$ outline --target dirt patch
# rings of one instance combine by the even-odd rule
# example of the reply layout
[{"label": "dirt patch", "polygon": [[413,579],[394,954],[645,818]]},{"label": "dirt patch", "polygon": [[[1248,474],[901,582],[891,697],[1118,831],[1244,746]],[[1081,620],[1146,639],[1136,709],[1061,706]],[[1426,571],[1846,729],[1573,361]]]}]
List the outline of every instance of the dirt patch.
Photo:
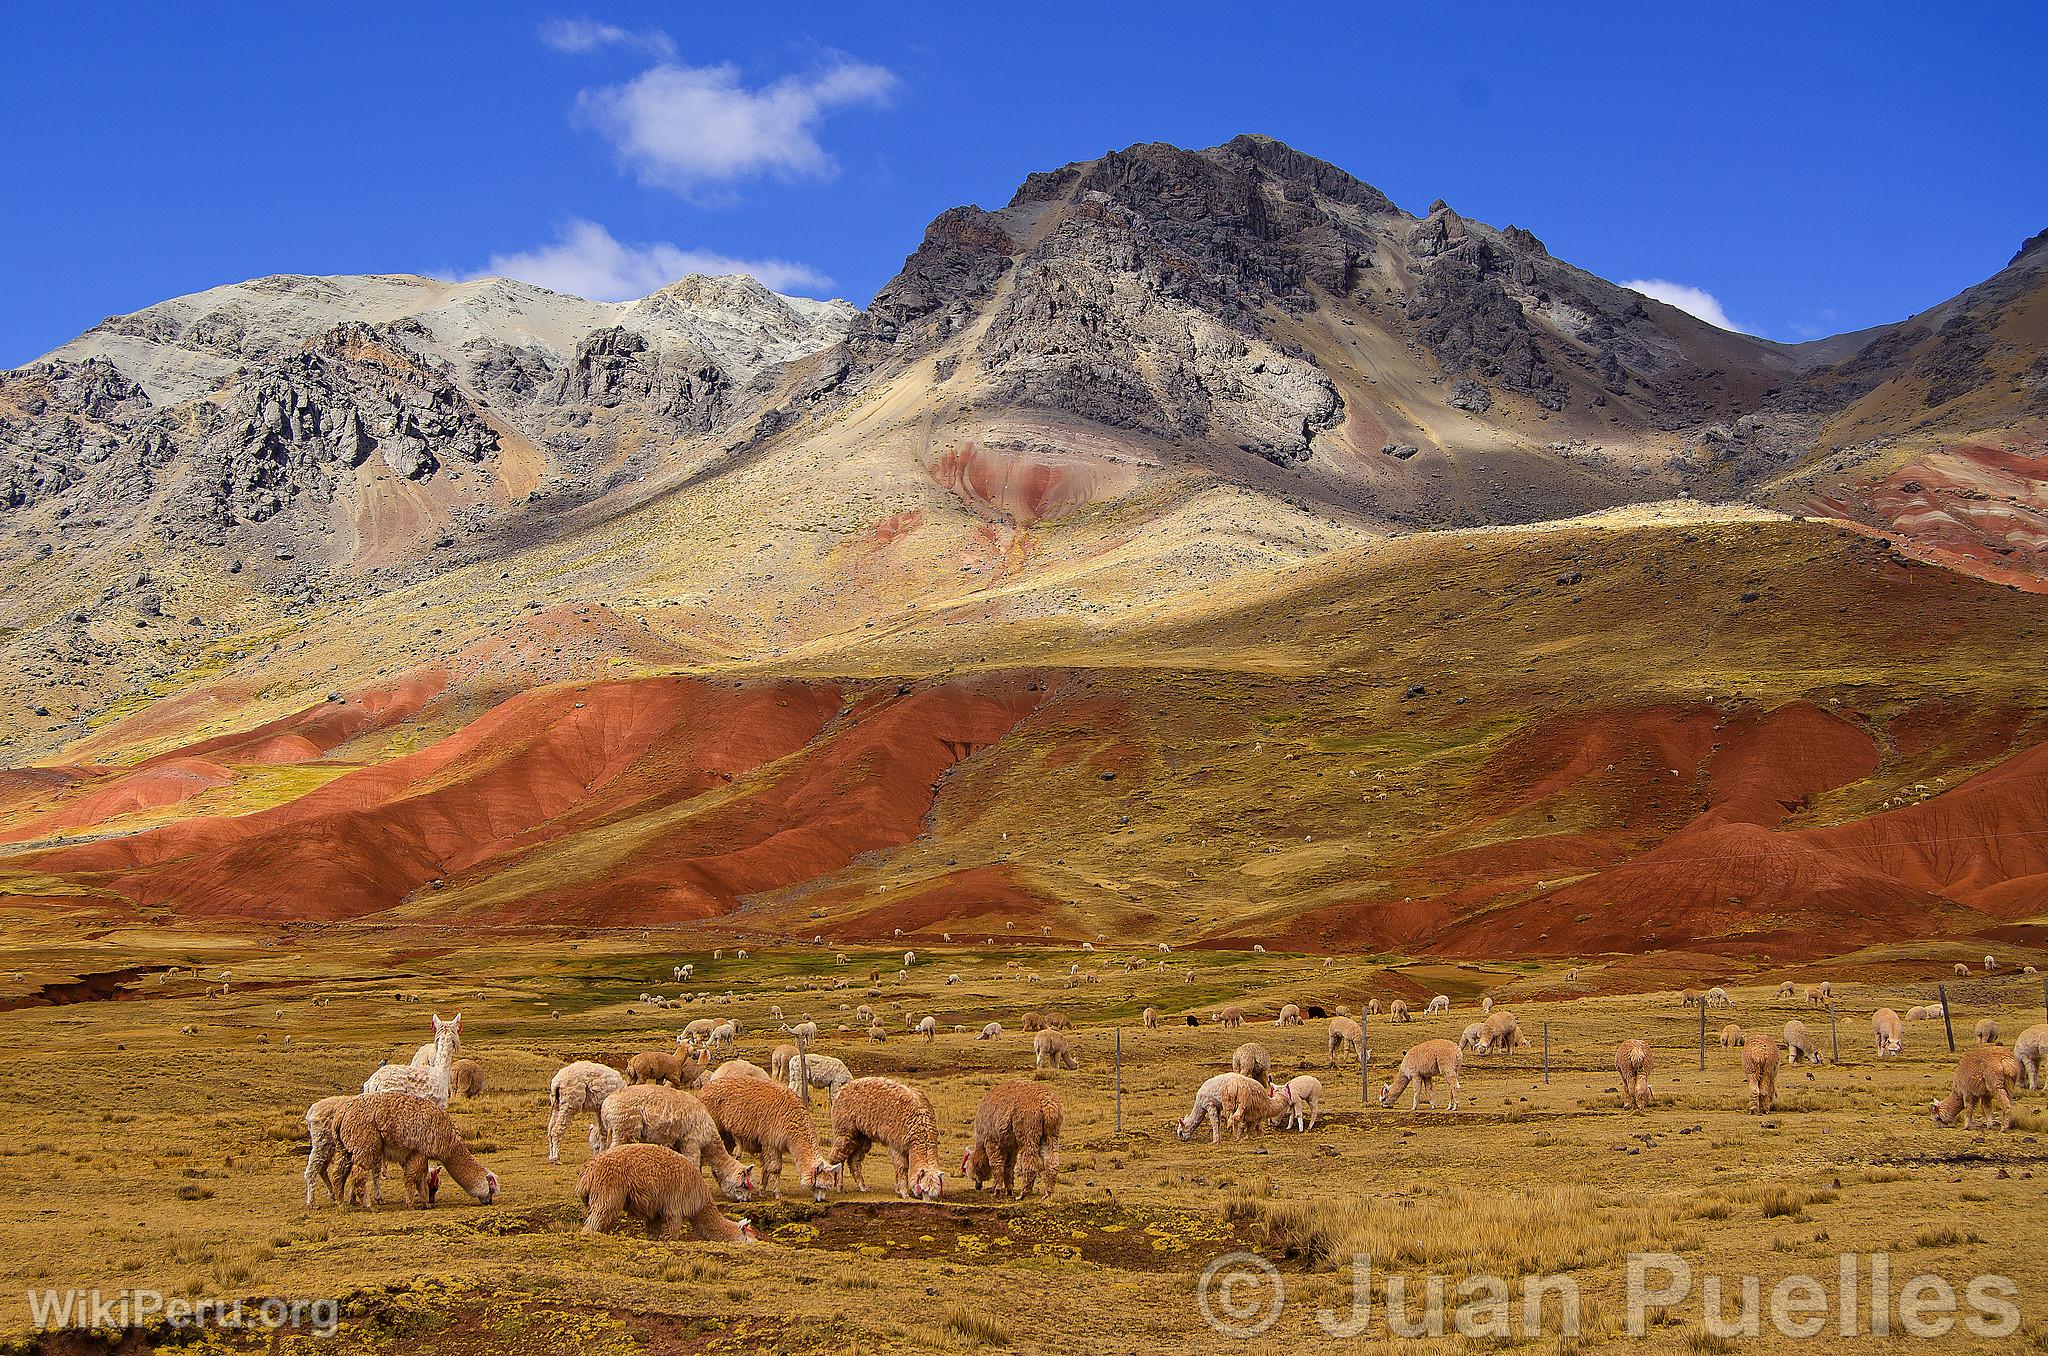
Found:
[{"label": "dirt patch", "polygon": [[32,993],[0,1001],[0,1012],[37,1007],[104,1001],[134,1001],[163,995],[146,993],[124,987],[135,980],[174,968],[165,966],[135,966],[86,975],[77,979],[47,983]]},{"label": "dirt patch", "polygon": [[936,1204],[835,1202],[826,1207],[781,1203],[765,1206],[753,1216],[763,1238],[785,1246],[849,1252],[876,1259],[903,1258],[940,1259],[964,1265],[987,1265],[1023,1261],[1082,1262],[1129,1271],[1181,1271],[1196,1260],[1251,1246],[1250,1236],[1217,1215],[1185,1211],[1134,1212],[1112,1204],[1055,1202],[998,1204],[940,1202]]}]

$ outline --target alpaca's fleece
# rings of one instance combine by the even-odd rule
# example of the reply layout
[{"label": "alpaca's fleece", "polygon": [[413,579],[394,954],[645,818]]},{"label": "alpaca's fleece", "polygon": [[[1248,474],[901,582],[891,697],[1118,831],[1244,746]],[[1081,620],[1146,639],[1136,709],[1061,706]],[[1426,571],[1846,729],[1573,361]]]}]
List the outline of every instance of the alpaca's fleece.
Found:
[{"label": "alpaca's fleece", "polygon": [[1073,1026],[1072,1018],[1067,1014],[1059,1011],[1048,1012],[1045,1019],[1046,1028],[1052,1030],[1071,1030]]},{"label": "alpaca's fleece", "polygon": [[1300,1026],[1302,1021],[1301,1008],[1296,1004],[1291,1002],[1283,1005],[1279,1010],[1274,1023],[1277,1027]]},{"label": "alpaca's fleece", "polygon": [[1155,1006],[1148,1006],[1143,1010],[1142,1019],[1144,1028],[1148,1030],[1157,1030],[1161,1024],[1161,1013]]},{"label": "alpaca's fleece", "polygon": [[1795,996],[1795,985],[1790,981],[1783,981],[1778,988],[1776,994],[1777,998],[1791,998]]},{"label": "alpaca's fleece", "polygon": [[1686,1007],[1691,1007],[1703,1001],[1703,995],[1697,990],[1688,988],[1681,991],[1681,1006]]},{"label": "alpaca's fleece", "polygon": [[2029,1090],[2037,1090],[2048,1085],[2048,1023],[2033,1025],[2023,1030],[2013,1048],[2014,1057],[2021,1067]]},{"label": "alpaca's fleece", "polygon": [[2010,1052],[1995,1044],[1987,1044],[1965,1052],[1958,1065],[1950,1094],[1931,1106],[1934,1123],[1943,1126],[1952,1125],[1961,1113],[1963,1128],[1970,1129],[1981,1111],[1986,1129],[2010,1130],[2013,1095],[2022,1074],[2020,1063]]},{"label": "alpaca's fleece", "polygon": [[605,1098],[592,1133],[592,1151],[638,1142],[664,1145],[709,1169],[727,1196],[736,1200],[748,1200],[753,1185],[751,1169],[732,1158],[716,1125],[698,1098],[688,1092],[659,1085],[637,1085],[623,1088]]},{"label": "alpaca's fleece", "polygon": [[1425,1008],[1425,1015],[1440,1015],[1449,1011],[1451,1004],[1448,995],[1438,994],[1431,998]]},{"label": "alpaca's fleece", "polygon": [[703,1080],[708,1062],[709,1048],[693,1051],[679,1040],[674,1052],[642,1052],[629,1057],[625,1076],[631,1084],[664,1083],[682,1089],[694,1088]]},{"label": "alpaca's fleece", "polygon": [[824,1088],[829,1101],[835,1101],[839,1093],[853,1079],[850,1071],[843,1061],[835,1057],[806,1052],[800,1059],[793,1058],[786,1073],[786,1084],[808,1104],[810,1088]]},{"label": "alpaca's fleece", "polygon": [[1723,1048],[1734,1048],[1740,1046],[1746,1037],[1740,1025],[1731,1023],[1723,1027],[1720,1036],[1720,1043]]},{"label": "alpaca's fleece", "polygon": [[997,1022],[991,1021],[986,1023],[976,1038],[978,1040],[992,1040],[1001,1036],[1003,1027]]},{"label": "alpaca's fleece", "polygon": [[1405,1023],[1412,1020],[1409,1007],[1405,1000],[1395,999],[1389,1005],[1388,1011],[1391,1021],[1398,1023]]},{"label": "alpaca's fleece", "polygon": [[676,1239],[686,1231],[707,1242],[753,1242],[754,1234],[748,1221],[730,1221],[716,1208],[697,1164],[667,1147],[647,1144],[626,1144],[592,1157],[579,1174],[577,1196],[585,1211],[584,1233],[608,1232],[625,1213],[643,1220],[649,1238]]},{"label": "alpaca's fleece", "polygon": [[450,1071],[451,1098],[457,1096],[467,1098],[481,1095],[485,1089],[485,1081],[481,1066],[474,1060],[465,1058],[456,1060]]},{"label": "alpaca's fleece", "polygon": [[1027,1011],[1021,1019],[1021,1029],[1028,1033],[1039,1031],[1046,1028],[1046,1020],[1042,1013],[1035,1011]]},{"label": "alpaca's fleece", "polygon": [[1619,1076],[1624,1107],[1628,1110],[1648,1110],[1651,1104],[1650,1072],[1652,1065],[1652,1054],[1646,1042],[1640,1039],[1627,1039],[1618,1044],[1615,1061]]},{"label": "alpaca's fleece", "polygon": [[1285,1118],[1287,1128],[1302,1132],[1313,1130],[1319,1119],[1324,1092],[1323,1084],[1315,1076],[1303,1074],[1291,1078],[1282,1088],[1288,1100]]},{"label": "alpaca's fleece", "polygon": [[777,1044],[771,1054],[770,1074],[774,1081],[782,1083],[787,1081],[789,1064],[799,1053],[798,1046],[788,1043]]},{"label": "alpaca's fleece", "polygon": [[1876,1052],[1879,1057],[1896,1056],[1903,1052],[1903,1030],[1899,1013],[1888,1007],[1877,1009],[1873,1016],[1872,1021]]},{"label": "alpaca's fleece", "polygon": [[1999,1022],[1992,1018],[1982,1018],[1975,1024],[1974,1033],[1976,1040],[1981,1044],[1990,1045],[1998,1043],[2000,1034]]},{"label": "alpaca's fleece", "polygon": [[846,1085],[832,1104],[831,1118],[834,1142],[829,1161],[850,1171],[857,1190],[866,1191],[861,1163],[874,1143],[890,1150],[899,1196],[935,1202],[943,1193],[943,1171],[939,1165],[937,1117],[928,1098],[919,1090],[894,1079],[863,1076]]},{"label": "alpaca's fleece", "polygon": [[1218,1024],[1228,1028],[1241,1026],[1244,1019],[1241,1009],[1231,1006],[1219,1010],[1215,1019]]},{"label": "alpaca's fleece", "polygon": [[558,1162],[560,1139],[575,1114],[582,1111],[599,1113],[606,1098],[626,1085],[625,1076],[609,1066],[592,1061],[580,1060],[564,1066],[552,1078],[550,1088],[550,1115],[547,1130],[550,1162]]},{"label": "alpaca's fleece", "polygon": [[1349,1017],[1337,1016],[1329,1019],[1327,1029],[1327,1053],[1330,1063],[1335,1064],[1342,1055],[1349,1054],[1354,1056],[1359,1053],[1363,1038],[1362,1029],[1357,1021]]},{"label": "alpaca's fleece", "polygon": [[771,1083],[776,1081],[770,1073],[747,1060],[734,1058],[724,1061],[705,1081],[706,1085],[715,1080],[742,1077]]},{"label": "alpaca's fleece", "polygon": [[352,1197],[350,1177],[359,1165],[368,1172],[373,1204],[381,1204],[381,1167],[385,1161],[403,1163],[409,1199],[422,1208],[433,1203],[427,1179],[430,1162],[439,1162],[479,1202],[490,1203],[498,1197],[498,1182],[494,1174],[483,1168],[463,1145],[460,1134],[445,1109],[429,1100],[401,1093],[383,1093],[360,1096],[343,1110],[339,1124],[340,1151],[334,1165],[343,1202]]},{"label": "alpaca's fleece", "polygon": [[1391,1107],[1401,1091],[1414,1084],[1410,1110],[1415,1110],[1423,1093],[1427,1091],[1430,1097],[1432,1110],[1436,1109],[1434,1079],[1442,1077],[1450,1090],[1447,1110],[1456,1111],[1460,1086],[1459,1073],[1462,1054],[1457,1044],[1447,1039],[1431,1039],[1413,1046],[1403,1058],[1394,1080],[1383,1085],[1379,1098],[1381,1107]]},{"label": "alpaca's fleece", "polygon": [[1049,1064],[1053,1069],[1078,1070],[1078,1063],[1071,1051],[1069,1042],[1065,1034],[1055,1030],[1047,1029],[1036,1034],[1033,1039],[1034,1059],[1034,1069],[1044,1068]]},{"label": "alpaca's fleece", "polygon": [[1051,1195],[1056,1187],[1064,1109],[1057,1093],[1049,1087],[1032,1081],[1020,1080],[998,1083],[983,1096],[974,1117],[971,1147],[963,1154],[963,1171],[978,1190],[992,1178],[1002,1192],[1020,1197],[1030,1194],[1036,1182],[1042,1178],[1046,1195]]},{"label": "alpaca's fleece", "polygon": [[1732,1000],[1724,988],[1716,986],[1708,991],[1705,1000],[1709,1007],[1732,1007]]},{"label": "alpaca's fleece", "polygon": [[699,1097],[729,1146],[761,1157],[762,1187],[772,1197],[779,1195],[780,1174],[784,1157],[794,1160],[801,1189],[809,1190],[816,1202],[825,1200],[829,1186],[839,1185],[839,1171],[825,1168],[806,1106],[794,1093],[779,1084],[746,1077],[708,1080]]},{"label": "alpaca's fleece", "polygon": [[935,1016],[925,1015],[914,1027],[915,1033],[922,1035],[927,1043],[934,1042],[937,1030],[937,1021]]},{"label": "alpaca's fleece", "polygon": [[1478,1051],[1485,1045],[1485,1029],[1484,1020],[1472,1022],[1465,1027],[1458,1041],[1461,1050]]},{"label": "alpaca's fleece", "polygon": [[1264,1084],[1271,1080],[1271,1055],[1264,1046],[1255,1042],[1248,1042],[1239,1046],[1233,1054],[1231,1065],[1232,1070]]},{"label": "alpaca's fleece", "polygon": [[1787,1049],[1787,1060],[1794,1065],[1804,1060],[1816,1064],[1824,1062],[1815,1038],[1801,1020],[1795,1019],[1786,1023],[1783,1032],[1783,1039]]},{"label": "alpaca's fleece", "polygon": [[1749,1094],[1749,1110],[1753,1113],[1769,1113],[1776,1109],[1776,1079],[1781,1061],[1777,1040],[1763,1033],[1753,1033],[1747,1039],[1743,1048],[1743,1067]]},{"label": "alpaca's fleece", "polygon": [[1215,1075],[1205,1081],[1198,1090],[1189,1114],[1173,1125],[1178,1139],[1187,1140],[1191,1138],[1196,1128],[1205,1120],[1210,1124],[1213,1143],[1221,1140],[1224,1092],[1238,1082],[1257,1084],[1245,1075],[1234,1071]]},{"label": "alpaca's fleece", "polygon": [[374,1071],[361,1087],[365,1095],[381,1093],[403,1093],[430,1100],[445,1108],[451,1096],[451,1072],[460,1043],[461,1014],[457,1013],[452,1020],[445,1021],[436,1014],[432,1020],[436,1039],[429,1048],[429,1060],[425,1064],[385,1065]]},{"label": "alpaca's fleece", "polygon": [[1249,1077],[1237,1082],[1224,1084],[1221,1096],[1222,1119],[1234,1138],[1243,1138],[1248,1131],[1261,1130],[1267,1123],[1287,1114],[1292,1104],[1292,1095],[1285,1087],[1277,1088]]},{"label": "alpaca's fleece", "polygon": [[306,1207],[314,1205],[316,1183],[324,1181],[336,1203],[341,1203],[338,1185],[327,1171],[340,1148],[339,1125],[343,1113],[357,1099],[355,1095],[339,1095],[321,1099],[308,1108],[306,1116],[309,1138],[309,1154],[304,1173]]}]

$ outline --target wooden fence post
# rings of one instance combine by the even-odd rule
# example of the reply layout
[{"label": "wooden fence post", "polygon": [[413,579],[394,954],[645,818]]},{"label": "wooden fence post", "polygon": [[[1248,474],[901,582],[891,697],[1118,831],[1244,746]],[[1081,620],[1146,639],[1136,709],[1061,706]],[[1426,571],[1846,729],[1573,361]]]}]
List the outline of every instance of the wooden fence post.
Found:
[{"label": "wooden fence post", "polygon": [[1116,1133],[1120,1135],[1122,1130],[1121,1041],[1121,1026],[1115,1029],[1115,1115]]},{"label": "wooden fence post", "polygon": [[1945,984],[1937,986],[1940,999],[1949,1053],[1955,1053],[1955,1042],[1948,999]]},{"label": "wooden fence post", "polygon": [[1707,1022],[1706,1001],[1702,995],[1699,1004],[1698,1053],[1698,1067],[1703,1072],[1706,1067],[1706,1032]]},{"label": "wooden fence post", "polygon": [[1369,1008],[1362,1007],[1360,1017],[1359,1066],[1361,1082],[1361,1106],[1369,1105],[1371,1101],[1367,1068],[1369,1053]]},{"label": "wooden fence post", "polygon": [[1837,1020],[1838,1006],[1831,1000],[1829,1006],[1831,1033],[1831,1062],[1837,1065],[1841,1063],[1839,1051],[1838,1026]]},{"label": "wooden fence post", "polygon": [[1547,1086],[1550,1081],[1550,1046],[1547,1020],[1542,1023],[1543,1049],[1543,1081]]}]

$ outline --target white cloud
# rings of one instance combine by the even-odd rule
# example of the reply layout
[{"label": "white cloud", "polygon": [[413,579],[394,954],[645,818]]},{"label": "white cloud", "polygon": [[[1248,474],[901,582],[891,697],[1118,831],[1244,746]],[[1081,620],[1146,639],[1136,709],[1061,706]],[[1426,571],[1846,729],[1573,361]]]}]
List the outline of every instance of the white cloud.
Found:
[{"label": "white cloud", "polygon": [[676,52],[673,40],[661,30],[633,31],[587,18],[552,19],[541,26],[539,36],[543,43],[557,51],[570,54],[583,54],[614,46],[619,46],[643,50],[662,58],[672,58]]},{"label": "white cloud", "polygon": [[471,277],[507,276],[560,292],[603,301],[636,300],[688,274],[749,274],[773,291],[824,294],[832,285],[830,278],[805,264],[779,259],[741,259],[702,249],[685,249],[666,242],[631,244],[620,242],[598,223],[577,218],[566,225],[555,242],[524,252],[492,255],[486,267]]},{"label": "white cloud", "polygon": [[1736,333],[1748,333],[1743,327],[1732,321],[1717,298],[1704,289],[1663,279],[1636,279],[1618,284],[1680,309],[1711,325]]},{"label": "white cloud", "polygon": [[788,76],[757,88],[746,87],[732,64],[695,67],[663,62],[624,84],[584,91],[578,97],[578,114],[611,141],[622,160],[643,182],[681,193],[760,173],[789,179],[830,176],[838,166],[816,139],[816,126],[833,111],[885,103],[897,84],[894,74],[880,66],[839,58],[810,75]]}]

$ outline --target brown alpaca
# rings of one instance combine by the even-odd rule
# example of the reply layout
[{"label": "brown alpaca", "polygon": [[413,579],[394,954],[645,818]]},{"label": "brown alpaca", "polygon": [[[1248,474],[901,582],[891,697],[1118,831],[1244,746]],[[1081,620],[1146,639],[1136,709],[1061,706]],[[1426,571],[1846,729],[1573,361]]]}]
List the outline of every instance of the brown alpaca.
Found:
[{"label": "brown alpaca", "polygon": [[1652,1065],[1652,1055],[1647,1043],[1640,1039],[1629,1039],[1620,1043],[1616,1052],[1616,1065],[1621,1081],[1621,1091],[1625,1110],[1647,1110],[1651,1104],[1650,1072]]},{"label": "brown alpaca", "polygon": [[1743,1065],[1749,1093],[1749,1108],[1752,1113],[1769,1113],[1776,1109],[1775,1084],[1781,1060],[1777,1040],[1763,1033],[1749,1035],[1743,1048]]},{"label": "brown alpaca", "polygon": [[466,1150],[449,1113],[430,1100],[399,1092],[359,1096],[343,1111],[339,1124],[340,1149],[332,1169],[341,1184],[339,1198],[345,1202],[353,1197],[351,1177],[359,1165],[368,1174],[372,1205],[381,1205],[381,1172],[385,1161],[403,1164],[408,1197],[418,1208],[432,1205],[436,1182],[429,1179],[429,1163],[438,1162],[479,1202],[490,1203],[498,1196],[498,1180]]},{"label": "brown alpaca", "polygon": [[1415,1084],[1411,1098],[1411,1111],[1416,1109],[1421,1095],[1427,1090],[1431,1098],[1432,1111],[1436,1109],[1434,1081],[1439,1076],[1446,1081],[1449,1091],[1448,1110],[1456,1111],[1460,1086],[1459,1071],[1461,1052],[1456,1042],[1440,1038],[1424,1041],[1411,1048],[1403,1058],[1394,1080],[1383,1084],[1379,1099],[1381,1107],[1391,1107],[1401,1091]]},{"label": "brown alpaca", "polygon": [[1975,1024],[1974,1033],[1976,1039],[1980,1044],[1993,1045],[1999,1043],[2000,1029],[1998,1022],[1992,1018],[1982,1018]]},{"label": "brown alpaca", "polygon": [[1225,1085],[1221,1092],[1222,1121],[1234,1138],[1242,1139],[1249,1130],[1263,1130],[1267,1122],[1288,1115],[1293,1105],[1293,1097],[1289,1088],[1277,1088],[1249,1077]]},{"label": "brown alpaca", "polygon": [[[984,1095],[975,1114],[971,1147],[963,1154],[963,1171],[978,1191],[993,1177],[1000,1191],[1020,1198],[1029,1195],[1040,1178],[1049,1197],[1056,1187],[1063,1107],[1056,1091],[1033,1081],[1017,1080],[997,1084]],[[1021,1169],[1022,1185],[1015,1183]]]},{"label": "brown alpaca", "polygon": [[1072,1018],[1063,1012],[1055,1011],[1047,1014],[1045,1019],[1047,1029],[1064,1031],[1073,1029]]},{"label": "brown alpaca", "polygon": [[779,1195],[779,1181],[784,1156],[794,1159],[800,1188],[810,1190],[815,1202],[826,1200],[828,1178],[832,1186],[839,1185],[839,1170],[826,1168],[818,1152],[814,1130],[804,1103],[785,1086],[750,1078],[714,1078],[705,1084],[700,1099],[730,1148],[760,1155],[763,1188],[771,1198]]},{"label": "brown alpaca", "polygon": [[702,1081],[708,1063],[709,1047],[692,1052],[680,1036],[675,1052],[646,1052],[635,1054],[628,1060],[626,1074],[629,1082],[636,1085],[665,1084],[684,1089],[695,1087]]},{"label": "brown alpaca", "polygon": [[2001,1046],[1986,1044],[1966,1052],[1959,1061],[1950,1095],[1931,1105],[1934,1123],[1941,1126],[1953,1125],[1961,1112],[1963,1129],[1970,1130],[1979,1112],[1984,1116],[1984,1129],[2010,1130],[2013,1094],[2022,1074],[2019,1062]]},{"label": "brown alpaca", "polygon": [[456,1060],[450,1070],[451,1095],[467,1098],[481,1095],[485,1089],[485,1081],[480,1065],[472,1059],[465,1058]]},{"label": "brown alpaca", "polygon": [[357,1095],[345,1094],[320,1099],[309,1107],[306,1116],[309,1139],[309,1154],[304,1172],[305,1192],[305,1205],[310,1208],[314,1203],[317,1182],[325,1182],[332,1197],[338,1205],[341,1199],[338,1186],[330,1172],[330,1167],[340,1147],[339,1126],[342,1115],[355,1100]]},{"label": "brown alpaca", "polygon": [[1397,1023],[1406,1023],[1412,1020],[1408,1004],[1403,999],[1394,999],[1389,1006],[1389,1012],[1390,1020]]},{"label": "brown alpaca", "polygon": [[1876,1010],[1872,1019],[1874,1038],[1878,1057],[1897,1056],[1903,1052],[1903,1030],[1900,1017],[1895,1010],[1887,1007]]},{"label": "brown alpaca", "polygon": [[1525,1047],[1528,1043],[1521,1033],[1516,1016],[1503,1008],[1490,1013],[1484,1020],[1478,1053],[1489,1054],[1501,1051],[1510,1051]]},{"label": "brown alpaca", "polygon": [[1358,1055],[1363,1037],[1361,1025],[1351,1017],[1335,1016],[1328,1019],[1327,1036],[1327,1051],[1329,1062],[1335,1065],[1343,1055]]},{"label": "brown alpaca", "polygon": [[1723,1048],[1734,1048],[1742,1044],[1745,1039],[1743,1029],[1737,1024],[1730,1023],[1724,1027],[1720,1035],[1720,1043]]},{"label": "brown alpaca", "polygon": [[784,1083],[788,1081],[789,1064],[801,1053],[795,1044],[785,1043],[776,1046],[771,1053],[770,1073],[775,1082]]},{"label": "brown alpaca", "polygon": [[1030,1011],[1025,1013],[1022,1019],[1022,1030],[1028,1033],[1042,1030],[1046,1028],[1046,1021],[1044,1015],[1036,1011]]},{"label": "brown alpaca", "polygon": [[1231,1070],[1263,1084],[1271,1081],[1271,1055],[1264,1046],[1255,1042],[1246,1042],[1234,1052],[1231,1063]]},{"label": "brown alpaca", "polygon": [[698,1098],[687,1091],[656,1085],[627,1086],[605,1098],[590,1136],[593,1152],[635,1142],[665,1145],[711,1171],[728,1198],[747,1200],[753,1187],[751,1167],[738,1163],[729,1153],[715,1123]]},{"label": "brown alpaca", "polygon": [[937,1117],[928,1098],[919,1090],[894,1079],[870,1076],[852,1080],[842,1089],[830,1108],[834,1140],[829,1163],[849,1170],[857,1190],[866,1191],[861,1165],[872,1145],[880,1144],[890,1150],[899,1197],[938,1201],[943,1193],[943,1172],[939,1165]]},{"label": "brown alpaca", "polygon": [[1227,1006],[1218,1011],[1215,1019],[1218,1024],[1228,1028],[1234,1028],[1242,1025],[1244,1019],[1241,1009],[1234,1006]]},{"label": "brown alpaca", "polygon": [[1161,1024],[1161,1014],[1155,1006],[1148,1006],[1143,1010],[1142,1019],[1144,1028],[1148,1030],[1157,1030]]},{"label": "brown alpaca", "polygon": [[590,1158],[578,1176],[577,1195],[585,1210],[584,1233],[600,1233],[610,1230],[624,1213],[640,1218],[650,1239],[675,1239],[687,1230],[700,1240],[712,1242],[753,1242],[756,1236],[748,1220],[730,1221],[716,1208],[698,1165],[665,1146],[629,1143]]},{"label": "brown alpaca", "polygon": [[1035,1034],[1033,1042],[1035,1071],[1050,1064],[1053,1069],[1078,1070],[1078,1063],[1071,1051],[1069,1041],[1064,1033],[1050,1029]]}]

